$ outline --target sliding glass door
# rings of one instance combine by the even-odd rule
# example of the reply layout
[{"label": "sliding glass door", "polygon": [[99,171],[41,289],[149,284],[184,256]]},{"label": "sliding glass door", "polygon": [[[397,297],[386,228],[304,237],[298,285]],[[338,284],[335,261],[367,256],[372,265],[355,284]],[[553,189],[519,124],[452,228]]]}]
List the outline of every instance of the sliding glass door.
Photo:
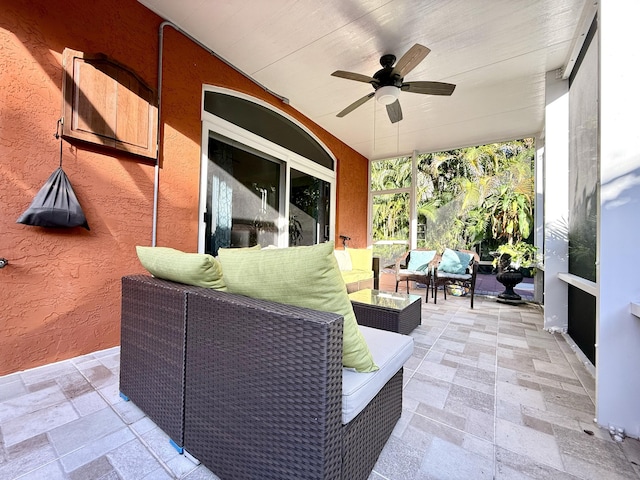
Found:
[{"label": "sliding glass door", "polygon": [[290,172],[289,234],[289,246],[304,245],[311,245],[329,240],[329,222],[330,188],[329,183],[313,176],[292,168]]},{"label": "sliding glass door", "polygon": [[229,144],[210,136],[208,147],[207,184],[205,215],[205,252],[216,256],[219,248],[223,248],[277,245],[280,231],[281,204],[280,200],[283,180],[283,169],[281,163],[247,147],[236,144]]}]

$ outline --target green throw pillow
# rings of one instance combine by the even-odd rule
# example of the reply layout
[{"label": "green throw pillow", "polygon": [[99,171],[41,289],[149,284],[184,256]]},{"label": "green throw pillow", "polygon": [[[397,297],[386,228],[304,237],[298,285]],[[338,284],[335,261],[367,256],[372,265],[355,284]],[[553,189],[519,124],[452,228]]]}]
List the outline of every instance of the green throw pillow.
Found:
[{"label": "green throw pillow", "polygon": [[224,270],[224,279],[229,292],[266,300],[323,311],[335,313],[344,316],[343,337],[343,365],[361,372],[370,372],[378,369],[374,362],[365,340],[360,331],[335,257],[333,253],[334,247],[333,241],[316,245],[263,250],[259,251],[242,249],[219,249],[219,258]]},{"label": "green throw pillow", "polygon": [[438,267],[438,271],[455,274],[465,274],[470,261],[471,261],[472,255],[464,252],[456,251],[446,248],[442,255],[442,258]]},{"label": "green throw pillow", "polygon": [[186,253],[169,247],[150,247],[136,246],[137,255],[142,265],[155,277],[191,285],[226,291],[220,263],[212,255],[193,253]]},{"label": "green throw pillow", "polygon": [[436,252],[435,250],[424,251],[422,250],[411,250],[409,257],[409,261],[407,269],[413,271],[426,271],[429,263],[432,261],[435,256]]}]

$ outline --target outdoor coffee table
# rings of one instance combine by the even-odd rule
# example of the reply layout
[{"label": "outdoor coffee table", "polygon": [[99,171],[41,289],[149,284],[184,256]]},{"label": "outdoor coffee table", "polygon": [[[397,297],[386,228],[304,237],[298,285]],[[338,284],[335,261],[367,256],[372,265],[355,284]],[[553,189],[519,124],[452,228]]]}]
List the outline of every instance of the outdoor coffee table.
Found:
[{"label": "outdoor coffee table", "polygon": [[364,289],[349,294],[356,318],[360,325],[392,331],[404,334],[408,334],[421,323],[421,296],[408,294],[381,291],[373,289]]}]

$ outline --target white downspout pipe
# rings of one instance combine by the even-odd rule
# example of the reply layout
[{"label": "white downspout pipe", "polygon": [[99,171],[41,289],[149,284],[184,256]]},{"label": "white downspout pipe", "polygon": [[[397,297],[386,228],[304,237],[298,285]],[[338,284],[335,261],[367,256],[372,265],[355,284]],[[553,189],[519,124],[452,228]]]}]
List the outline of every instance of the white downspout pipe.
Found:
[{"label": "white downspout pipe", "polygon": [[157,236],[158,201],[159,185],[159,161],[161,140],[162,110],[163,51],[164,45],[164,27],[169,26],[173,28],[221,61],[259,86],[268,93],[274,96],[286,104],[289,104],[289,100],[285,97],[277,94],[255,80],[247,74],[236,67],[217,54],[209,48],[170,21],[163,21],[159,27],[159,39],[157,97],[158,111],[156,157],[154,176],[153,201],[152,236],[152,246],[156,246]]}]

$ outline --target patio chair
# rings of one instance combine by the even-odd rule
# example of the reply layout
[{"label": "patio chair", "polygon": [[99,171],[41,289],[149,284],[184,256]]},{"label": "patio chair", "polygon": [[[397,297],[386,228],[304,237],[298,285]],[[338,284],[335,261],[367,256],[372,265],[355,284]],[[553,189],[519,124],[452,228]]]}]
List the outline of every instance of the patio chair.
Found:
[{"label": "patio chair", "polygon": [[407,252],[396,260],[395,267],[396,286],[394,291],[398,292],[398,286],[400,282],[406,282],[407,293],[409,293],[409,281],[415,281],[426,285],[425,303],[428,303],[429,288],[432,287],[432,272],[434,268],[438,263],[439,257],[435,250],[417,249]]},{"label": "patio chair", "polygon": [[474,308],[474,299],[476,279],[479,263],[479,256],[476,252],[467,250],[457,250],[445,249],[436,268],[433,273],[433,285],[434,303],[437,303],[437,298],[438,288],[442,287],[446,301],[447,295],[447,286],[452,285],[459,285],[463,289],[465,294],[469,295],[471,308]]}]

